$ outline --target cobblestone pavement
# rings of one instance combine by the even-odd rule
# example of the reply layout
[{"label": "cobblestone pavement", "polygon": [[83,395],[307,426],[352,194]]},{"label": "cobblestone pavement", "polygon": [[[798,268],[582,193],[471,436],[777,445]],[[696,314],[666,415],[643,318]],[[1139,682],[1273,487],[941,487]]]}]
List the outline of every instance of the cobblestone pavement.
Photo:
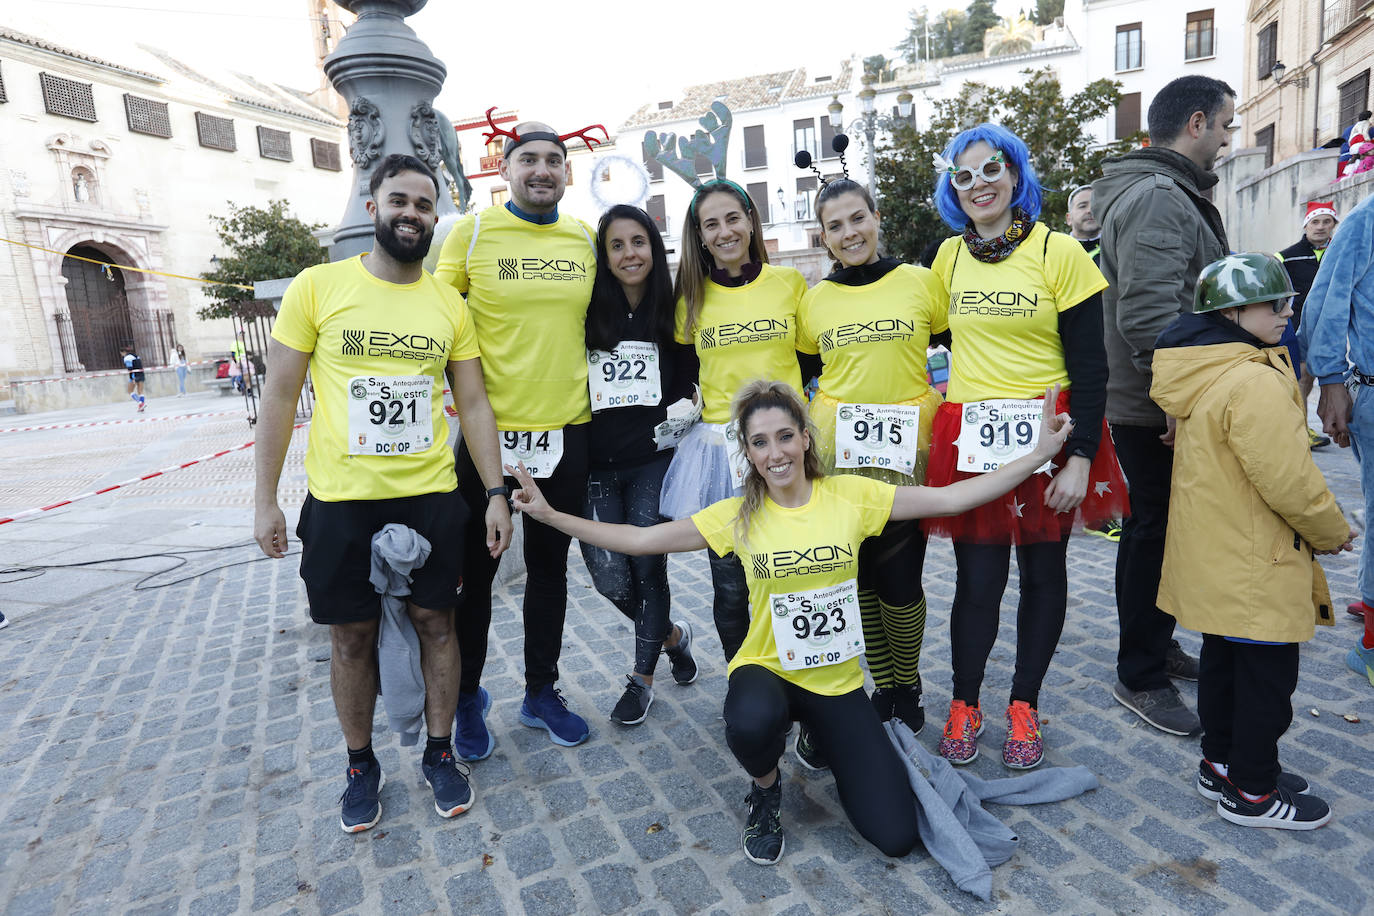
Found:
[{"label": "cobblestone pavement", "polygon": [[[994,899],[985,904],[959,891],[924,850],[897,861],[880,856],[856,836],[839,810],[831,778],[784,759],[787,854],[779,868],[754,867],[739,852],[746,781],[723,742],[724,667],[710,621],[709,574],[701,556],[673,558],[674,613],[695,623],[702,677],[689,688],[663,683],[644,726],[620,729],[607,720],[632,659],[631,628],[592,588],[574,550],[560,686],[593,726],[587,745],[563,750],[519,723],[521,639],[519,579],[498,591],[488,676],[497,753],[474,767],[475,809],[448,822],[434,813],[414,748],[400,749],[379,710],[374,740],[388,777],[379,827],[347,836],[336,825],[345,757],[329,694],[326,632],[308,622],[294,560],[257,563],[249,539],[252,449],[0,528],[0,552],[6,564],[56,564],[212,546],[214,551],[139,560],[0,577],[0,605],[12,621],[0,641],[0,909],[17,916],[51,913],[788,913],[1337,913],[1366,911],[1374,856],[1374,694],[1342,662],[1359,630],[1345,614],[1303,648],[1294,723],[1281,748],[1285,766],[1308,777],[1336,811],[1332,825],[1310,833],[1260,831],[1227,824],[1192,788],[1198,742],[1156,733],[1114,702],[1113,545],[1086,536],[1072,542],[1070,617],[1042,696],[1048,763],[1087,765],[1103,787],[1066,803],[993,810],[1021,836],[1019,853],[993,873]],[[201,413],[198,418],[0,435],[0,517],[247,441],[253,435],[241,418],[215,416],[228,402],[207,396],[150,403],[148,417]],[[949,697],[948,622],[954,567],[947,543],[935,542],[924,573],[931,608],[923,667],[930,723],[920,738],[933,749]],[[990,708],[1008,687],[1014,655],[1015,572],[986,683]],[[1346,506],[1359,506],[1357,475],[1350,454],[1329,448],[1317,457]],[[1002,717],[994,715],[974,771],[988,778],[1007,775],[996,752]],[[6,427],[126,417],[124,409],[95,408],[0,424]],[[305,490],[298,433],[283,481],[283,503],[297,506]],[[1325,562],[1339,604],[1353,595],[1355,561],[1349,556]]]}]

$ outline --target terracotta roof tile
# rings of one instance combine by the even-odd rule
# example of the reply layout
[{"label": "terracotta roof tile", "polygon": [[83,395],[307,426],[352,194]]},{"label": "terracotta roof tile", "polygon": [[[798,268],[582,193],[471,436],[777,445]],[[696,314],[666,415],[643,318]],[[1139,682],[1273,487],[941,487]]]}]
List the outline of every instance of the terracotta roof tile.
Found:
[{"label": "terracotta roof tile", "polygon": [[660,109],[657,102],[646,104],[640,108],[623,123],[621,131],[647,126],[696,119],[707,112],[712,102],[719,98],[735,113],[762,108],[785,102],[821,97],[848,90],[852,74],[850,63],[844,60],[839,66],[831,79],[820,83],[808,80],[807,70],[803,68],[755,75],[689,86],[685,88],[680,99],[675,99],[671,108]]},{"label": "terracotta roof tile", "polygon": [[77,60],[83,61],[155,82],[162,83],[167,81],[162,76],[116,63],[59,45],[37,37],[0,25],[0,38],[44,50]]}]

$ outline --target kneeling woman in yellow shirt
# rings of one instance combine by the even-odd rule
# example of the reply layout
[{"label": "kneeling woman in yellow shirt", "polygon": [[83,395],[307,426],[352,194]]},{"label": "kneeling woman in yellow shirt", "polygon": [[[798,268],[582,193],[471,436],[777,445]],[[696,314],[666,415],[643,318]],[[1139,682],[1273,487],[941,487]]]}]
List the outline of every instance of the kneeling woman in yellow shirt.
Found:
[{"label": "kneeling woman in yellow shirt", "polygon": [[[729,665],[729,685],[724,709],[727,743],[752,780],[743,845],[747,858],[759,864],[775,864],[782,856],[780,759],[791,722],[801,720],[830,763],[841,802],[856,830],[888,856],[904,856],[918,843],[914,802],[904,768],[863,688],[863,631],[858,614],[857,559],[860,545],[892,520],[956,514],[1008,492],[1061,449],[1073,425],[1067,415],[1044,414],[1035,451],[988,474],[937,489],[892,484],[850,475],[824,476],[813,441],[816,436],[799,395],[789,383],[759,380],[745,384],[735,399],[732,414],[743,433],[748,466],[742,496],[723,499],[686,518],[647,527],[602,523],[554,511],[523,468],[508,469],[522,485],[514,497],[519,510],[579,540],[625,554],[652,554],[710,549],[723,556],[733,553],[745,562],[751,618],[747,635]],[[1053,406],[1057,389],[1045,399]]]}]

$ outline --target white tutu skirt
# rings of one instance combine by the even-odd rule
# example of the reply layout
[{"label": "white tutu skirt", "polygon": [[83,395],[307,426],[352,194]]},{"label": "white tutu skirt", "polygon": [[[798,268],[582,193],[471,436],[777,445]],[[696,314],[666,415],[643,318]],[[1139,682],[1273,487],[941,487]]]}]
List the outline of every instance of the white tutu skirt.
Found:
[{"label": "white tutu skirt", "polygon": [[733,487],[733,476],[722,432],[726,425],[696,422],[678,444],[664,479],[660,497],[660,514],[674,520],[685,518],[722,499],[742,495],[742,490]]}]

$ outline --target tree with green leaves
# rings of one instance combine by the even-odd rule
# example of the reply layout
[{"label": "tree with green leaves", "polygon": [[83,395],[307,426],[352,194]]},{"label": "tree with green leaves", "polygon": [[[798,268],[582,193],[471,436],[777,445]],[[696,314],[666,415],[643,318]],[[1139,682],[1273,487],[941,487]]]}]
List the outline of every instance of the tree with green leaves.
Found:
[{"label": "tree with green leaves", "polygon": [[931,13],[924,7],[919,10],[910,10],[907,34],[895,48],[898,55],[911,64],[922,60],[948,57],[963,53],[968,50],[963,43],[968,18],[966,12],[953,8]]},{"label": "tree with green leaves", "polygon": [[1040,219],[1052,228],[1063,229],[1069,190],[1099,177],[1101,161],[1108,156],[1120,154],[1137,145],[1137,136],[1102,145],[1086,131],[1087,125],[1111,112],[1120,98],[1120,83],[1100,78],[1066,99],[1053,69],[1024,70],[1025,80],[1008,89],[967,82],[957,97],[934,100],[935,112],[928,127],[920,131],[904,126],[894,134],[891,145],[880,148],[876,166],[886,249],[891,255],[914,264],[927,244],[953,234],[941,219],[933,203],[936,173],[931,161],[959,131],[986,121],[1001,123],[1022,137],[1030,149],[1031,159],[1045,192]]},{"label": "tree with green leaves", "polygon": [[1063,15],[1065,0],[1036,0],[1035,8],[1032,18],[1035,24],[1042,26],[1050,25],[1057,18]]},{"label": "tree with green leaves", "polygon": [[[227,253],[219,255],[215,269],[201,275],[202,279],[214,284],[235,284],[252,287],[253,282],[294,276],[307,267],[327,261],[327,252],[311,233],[325,224],[307,224],[290,214],[286,200],[273,200],[266,207],[240,206],[228,201],[229,216],[212,216],[220,241]],[[212,302],[198,310],[199,317],[207,319],[235,317],[248,321],[274,313],[270,303],[255,299],[253,292],[230,285],[216,285],[206,287]]]},{"label": "tree with green leaves", "polygon": [[962,43],[963,53],[980,53],[983,49],[984,33],[989,29],[998,25],[1001,20],[995,9],[994,0],[972,0],[967,8]]}]

